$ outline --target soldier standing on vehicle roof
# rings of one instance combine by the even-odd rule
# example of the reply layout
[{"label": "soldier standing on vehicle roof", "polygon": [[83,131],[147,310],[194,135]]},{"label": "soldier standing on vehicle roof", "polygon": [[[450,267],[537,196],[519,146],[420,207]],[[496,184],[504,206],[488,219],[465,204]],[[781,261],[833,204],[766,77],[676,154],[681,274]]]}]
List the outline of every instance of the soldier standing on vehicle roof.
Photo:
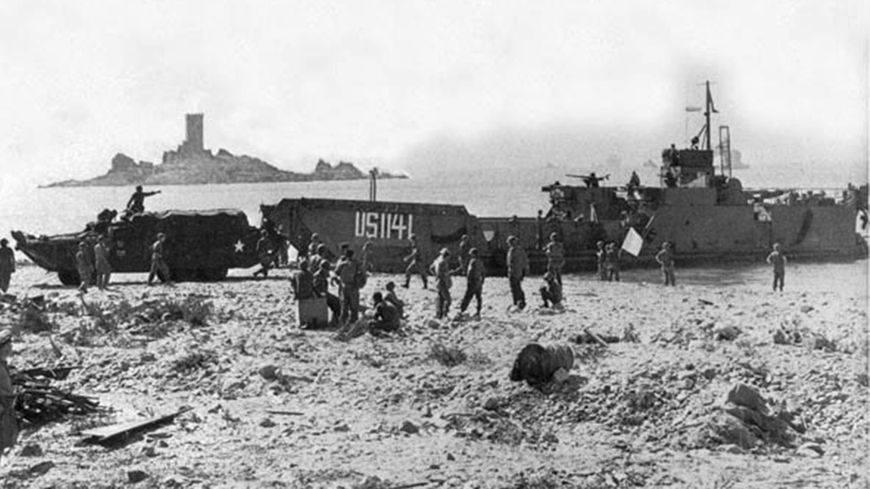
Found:
[{"label": "soldier standing on vehicle roof", "polygon": [[166,262],[165,243],[167,237],[165,233],[161,232],[157,234],[157,240],[151,245],[151,265],[147,282],[151,286],[155,277],[159,278],[164,283],[168,283],[170,279],[170,271]]},{"label": "soldier standing on vehicle roof", "polygon": [[339,289],[341,301],[341,324],[354,323],[358,320],[359,304],[359,288],[358,284],[359,278],[362,272],[360,263],[353,258],[353,249],[347,248],[344,255],[339,261],[336,267],[335,272],[339,281]]},{"label": "soldier standing on vehicle roof", "polygon": [[112,270],[109,261],[108,239],[104,236],[100,236],[97,242],[94,246],[94,251],[96,275],[96,284],[99,289],[104,290],[108,287]]},{"label": "soldier standing on vehicle roof", "polygon": [[522,281],[529,271],[528,259],[525,251],[519,244],[517,237],[512,235],[507,238],[507,243],[509,247],[507,254],[507,270],[510,288],[514,305],[519,310],[525,309],[526,304],[525,295],[522,289]]},{"label": "soldier standing on vehicle roof", "polygon": [[10,377],[7,361],[13,352],[12,339],[12,332],[8,329],[0,330],[0,459],[5,450],[14,446],[17,440],[18,434],[18,426],[14,408],[16,396]]},{"label": "soldier standing on vehicle roof", "polygon": [[558,236],[556,232],[552,232],[549,237],[550,240],[546,246],[545,251],[547,258],[547,271],[552,274],[561,287],[562,284],[562,270],[565,261],[564,256],[564,247],[562,243],[556,240]]},{"label": "soldier standing on vehicle roof", "polygon": [[405,271],[406,280],[403,287],[407,288],[409,287],[411,275],[417,273],[420,275],[423,282],[423,288],[427,290],[428,284],[427,273],[424,264],[424,258],[418,245],[416,236],[412,234],[409,238],[411,249],[410,254],[403,259],[408,265]]},{"label": "soldier standing on vehicle roof", "polygon": [[437,299],[436,300],[436,319],[446,318],[452,301],[450,293],[452,282],[450,275],[451,270],[449,263],[449,249],[443,248],[431,266],[431,270],[436,280]]},{"label": "soldier standing on vehicle roof", "polygon": [[782,292],[784,285],[785,266],[787,261],[786,257],[780,250],[780,243],[773,243],[773,251],[768,256],[766,260],[768,264],[772,264],[774,276],[773,283],[773,290],[776,291],[778,285],[780,293]]},{"label": "soldier standing on vehicle roof", "polygon": [[[330,326],[334,326],[338,324],[341,313],[341,302],[339,298],[329,292],[329,287],[330,271],[331,265],[329,261],[325,260],[320,260],[317,265],[317,269],[313,277],[313,289],[316,296],[325,298],[329,310],[331,311],[332,317],[330,321]],[[313,262],[309,262],[309,267],[314,267]]]},{"label": "soldier standing on vehicle roof", "polygon": [[8,241],[5,237],[0,240],[0,291],[6,293],[10,284],[11,276],[15,271],[15,264],[14,251],[8,247]]},{"label": "soldier standing on vehicle roof", "polygon": [[256,244],[256,251],[261,268],[254,272],[253,276],[256,277],[261,274],[264,278],[268,277],[268,272],[273,259],[273,253],[272,242],[269,238],[268,234],[266,230],[262,230],[261,235]]},{"label": "soldier standing on vehicle roof", "polygon": [[87,244],[84,240],[79,243],[79,248],[75,256],[76,265],[80,280],[79,291],[83,293],[87,292],[88,286],[91,285],[94,272],[94,267],[88,248]]},{"label": "soldier standing on vehicle roof", "polygon": [[478,257],[478,251],[476,247],[469,250],[469,262],[466,271],[466,291],[461,303],[460,312],[464,313],[470,303],[472,298],[476,299],[476,311],[475,318],[480,319],[482,304],[482,291],[485,278],[485,268],[482,262]]},{"label": "soldier standing on vehicle roof", "polygon": [[662,245],[662,249],[656,254],[655,258],[656,262],[660,264],[663,276],[664,286],[675,286],[674,265],[673,253],[672,251],[670,242],[665,241]]},{"label": "soldier standing on vehicle roof", "polygon": [[144,192],[142,186],[138,185],[129,200],[126,207],[127,211],[131,214],[140,214],[144,212],[144,198],[161,193],[160,189],[152,192]]}]

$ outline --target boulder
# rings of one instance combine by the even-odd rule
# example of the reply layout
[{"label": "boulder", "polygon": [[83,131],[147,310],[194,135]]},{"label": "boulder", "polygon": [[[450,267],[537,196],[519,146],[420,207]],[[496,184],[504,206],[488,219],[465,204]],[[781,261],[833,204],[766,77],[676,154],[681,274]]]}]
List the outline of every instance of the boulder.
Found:
[{"label": "boulder", "polygon": [[766,415],[768,411],[767,402],[755,388],[742,383],[738,383],[729,390],[726,396],[726,402],[732,403],[738,406],[742,406]]},{"label": "boulder", "polygon": [[523,348],[516,358],[510,374],[510,381],[525,381],[530,385],[540,385],[551,381],[555,373],[561,368],[567,372],[572,368],[574,360],[573,350],[568,345],[560,345],[545,347],[532,343]]}]

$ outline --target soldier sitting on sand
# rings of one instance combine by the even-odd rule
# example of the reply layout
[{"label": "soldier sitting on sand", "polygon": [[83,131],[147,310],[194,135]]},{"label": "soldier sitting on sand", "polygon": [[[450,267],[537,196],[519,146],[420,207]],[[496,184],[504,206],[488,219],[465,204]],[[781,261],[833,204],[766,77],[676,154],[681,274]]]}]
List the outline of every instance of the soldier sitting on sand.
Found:
[{"label": "soldier sitting on sand", "polygon": [[368,322],[369,330],[373,335],[381,332],[392,332],[397,330],[400,325],[400,316],[398,310],[389,302],[385,300],[380,292],[373,293],[373,305],[374,313],[373,318]]},{"label": "soldier sitting on sand", "polygon": [[555,277],[551,272],[548,272],[543,275],[544,285],[539,289],[543,302],[543,307],[548,308],[552,306],[553,309],[560,310],[562,309],[562,289]]},{"label": "soldier sitting on sand", "polygon": [[402,300],[398,298],[395,292],[395,283],[391,281],[385,285],[386,291],[384,298],[384,300],[392,304],[396,308],[398,312],[400,317],[404,317],[404,308],[405,304]]}]

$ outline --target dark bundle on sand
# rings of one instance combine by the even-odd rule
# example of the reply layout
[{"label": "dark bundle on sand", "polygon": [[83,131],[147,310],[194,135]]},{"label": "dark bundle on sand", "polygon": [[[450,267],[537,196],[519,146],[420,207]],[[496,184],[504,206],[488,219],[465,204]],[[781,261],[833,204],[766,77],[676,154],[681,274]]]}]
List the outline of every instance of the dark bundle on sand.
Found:
[{"label": "dark bundle on sand", "polygon": [[530,385],[535,386],[549,382],[552,378],[554,373],[561,368],[567,371],[571,369],[574,359],[573,350],[568,346],[561,345],[545,347],[537,344],[529,344],[521,350],[514,363],[510,376],[511,381],[525,381]]},{"label": "dark bundle on sand", "polygon": [[55,369],[43,369],[39,368],[21,371],[13,372],[10,378],[18,394],[15,403],[15,410],[27,425],[36,426],[58,420],[68,415],[80,415],[93,413],[98,410],[98,402],[91,398],[74,394],[51,386],[51,380],[56,379],[64,379],[74,367],[63,367]]}]

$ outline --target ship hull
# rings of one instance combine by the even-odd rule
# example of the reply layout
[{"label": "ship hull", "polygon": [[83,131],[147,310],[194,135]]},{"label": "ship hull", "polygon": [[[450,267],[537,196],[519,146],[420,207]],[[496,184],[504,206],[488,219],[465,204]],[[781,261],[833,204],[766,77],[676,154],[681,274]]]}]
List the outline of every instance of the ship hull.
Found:
[{"label": "ship hull", "polygon": [[307,251],[312,233],[317,234],[335,259],[341,244],[346,242],[358,254],[366,242],[371,242],[371,262],[375,271],[393,273],[403,272],[407,265],[405,258],[410,251],[409,234],[415,234],[426,265],[434,259],[440,249],[449,248],[457,266],[459,242],[462,235],[467,233],[471,246],[478,248],[489,275],[504,275],[506,268],[507,236],[516,236],[528,253],[532,274],[546,271],[547,259],[544,249],[551,233],[556,233],[565,248],[565,272],[589,271],[597,268],[596,241],[613,241],[620,245],[630,227],[643,237],[643,245],[638,257],[623,252],[621,262],[624,267],[656,266],[655,255],[665,240],[673,244],[678,265],[692,266],[734,262],[759,262],[764,260],[774,243],[779,242],[789,258],[800,260],[851,260],[867,256],[867,244],[855,231],[856,210],[845,206],[768,206],[769,220],[762,220],[751,206],[694,205],[676,201],[657,207],[644,227],[630,226],[625,219],[555,220],[539,217],[525,218],[477,217],[468,213],[464,206],[323,199],[286,199],[277,204],[260,206],[264,216],[270,219],[295,248],[303,254]]}]

